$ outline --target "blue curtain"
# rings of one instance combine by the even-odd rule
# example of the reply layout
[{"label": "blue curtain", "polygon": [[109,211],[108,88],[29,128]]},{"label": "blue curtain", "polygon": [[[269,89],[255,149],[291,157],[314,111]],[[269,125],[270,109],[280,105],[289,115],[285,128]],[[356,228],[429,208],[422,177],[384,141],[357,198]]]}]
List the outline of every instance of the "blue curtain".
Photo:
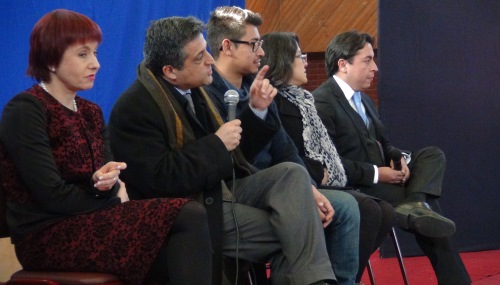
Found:
[{"label": "blue curtain", "polygon": [[87,0],[83,1],[69,0],[34,1],[22,0],[1,0],[0,5],[0,25],[1,33],[0,56],[0,79],[0,110],[2,110],[6,102],[16,94],[30,87],[34,82],[30,77],[26,76],[29,48],[29,36],[34,25],[42,15],[50,11],[60,8],[72,10],[88,16],[92,19],[101,27],[103,34],[103,41],[99,49],[99,59],[101,66],[94,87],[90,90],[78,94],[100,105],[107,119],[114,103],[118,96],[132,83],[136,76],[136,68],[142,59],[142,48],[146,30],[152,20],[172,16],[194,16],[206,22],[211,11],[217,7],[226,5],[233,6],[245,7],[245,0],[197,0],[193,1],[153,0],[142,1],[134,0]]},{"label": "blue curtain", "polygon": [[500,201],[500,177],[497,173],[500,159],[500,95],[500,0],[379,0],[379,41],[378,45],[379,81],[378,89],[380,113],[393,143],[401,148],[416,149],[429,145],[436,145],[443,149],[447,157],[447,169],[440,203],[444,213],[457,223],[457,231],[454,237],[455,243],[461,251],[468,251],[500,248],[500,216],[497,212]]}]

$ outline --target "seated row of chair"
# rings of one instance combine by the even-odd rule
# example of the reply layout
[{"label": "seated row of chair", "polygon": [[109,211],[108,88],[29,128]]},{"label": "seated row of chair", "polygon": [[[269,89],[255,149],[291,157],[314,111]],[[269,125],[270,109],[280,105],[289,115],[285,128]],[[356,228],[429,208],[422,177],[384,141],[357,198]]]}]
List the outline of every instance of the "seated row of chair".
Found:
[{"label": "seated row of chair", "polygon": [[[100,285],[124,285],[116,276],[110,274],[93,272],[51,272],[20,270],[13,274],[7,282],[6,285],[73,285],[77,284]],[[6,211],[6,207],[5,194],[0,183],[0,238],[9,238],[9,233],[5,215]],[[394,228],[393,228],[390,234],[391,239],[394,245],[397,255],[398,260],[405,285],[409,284],[401,252]],[[376,285],[375,276],[369,263],[368,270],[372,285]],[[249,271],[249,284],[252,284],[256,278],[262,281],[262,277],[254,277]],[[269,270],[269,266],[265,269]]]}]

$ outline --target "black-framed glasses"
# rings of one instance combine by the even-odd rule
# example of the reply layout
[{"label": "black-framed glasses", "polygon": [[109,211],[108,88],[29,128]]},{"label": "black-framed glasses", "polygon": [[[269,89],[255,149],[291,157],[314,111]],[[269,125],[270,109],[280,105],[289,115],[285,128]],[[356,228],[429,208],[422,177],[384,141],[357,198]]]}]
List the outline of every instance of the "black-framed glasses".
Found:
[{"label": "black-framed glasses", "polygon": [[234,39],[230,39],[228,40],[234,43],[243,44],[251,45],[252,49],[252,52],[256,52],[263,44],[263,40],[259,40],[254,42],[243,41]]},{"label": "black-framed glasses", "polygon": [[300,54],[295,56],[296,58],[300,58],[304,63],[307,63],[307,53],[303,53],[305,54]]}]

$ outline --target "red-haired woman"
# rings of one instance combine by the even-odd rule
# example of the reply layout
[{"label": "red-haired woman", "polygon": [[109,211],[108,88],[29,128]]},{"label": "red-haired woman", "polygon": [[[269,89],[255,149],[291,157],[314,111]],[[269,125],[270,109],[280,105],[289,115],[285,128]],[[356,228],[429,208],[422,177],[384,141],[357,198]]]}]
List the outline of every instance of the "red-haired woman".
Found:
[{"label": "red-haired woman", "polygon": [[8,201],[7,220],[17,256],[24,269],[32,270],[108,272],[117,275],[128,284],[137,284],[168,281],[172,284],[209,284],[211,279],[211,249],[205,208],[197,202],[186,199],[161,199],[128,201],[125,185],[119,179],[120,172],[126,169],[126,163],[112,161],[103,114],[97,105],[78,96],[76,92],[92,88],[100,66],[97,57],[97,48],[102,36],[100,28],[86,16],[67,10],[55,10],[45,15],[36,23],[31,35],[28,74],[39,83],[12,98],[5,107],[0,125],[0,160],[2,185]]}]

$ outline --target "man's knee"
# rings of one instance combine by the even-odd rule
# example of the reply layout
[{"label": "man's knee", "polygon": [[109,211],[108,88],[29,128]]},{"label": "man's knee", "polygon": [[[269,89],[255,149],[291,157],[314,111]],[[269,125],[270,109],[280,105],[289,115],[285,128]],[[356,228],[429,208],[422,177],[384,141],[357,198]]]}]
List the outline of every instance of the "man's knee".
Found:
[{"label": "man's knee", "polygon": [[310,181],[310,178],[308,173],[306,169],[301,165],[296,163],[290,162],[285,162],[274,165],[273,168],[278,169],[284,172],[285,174],[294,176],[295,177],[301,177],[305,179],[307,180],[305,181]]},{"label": "man's knee", "polygon": [[345,192],[334,190],[319,190],[329,200],[333,207],[335,212],[334,219],[339,219],[344,221],[348,220],[359,223],[360,217],[359,207],[357,202],[355,198],[351,195]]},{"label": "man's knee", "polygon": [[446,157],[444,152],[439,148],[435,146],[428,146],[430,147],[426,147],[421,150],[421,153],[424,158],[430,158],[444,162],[446,162]]}]

